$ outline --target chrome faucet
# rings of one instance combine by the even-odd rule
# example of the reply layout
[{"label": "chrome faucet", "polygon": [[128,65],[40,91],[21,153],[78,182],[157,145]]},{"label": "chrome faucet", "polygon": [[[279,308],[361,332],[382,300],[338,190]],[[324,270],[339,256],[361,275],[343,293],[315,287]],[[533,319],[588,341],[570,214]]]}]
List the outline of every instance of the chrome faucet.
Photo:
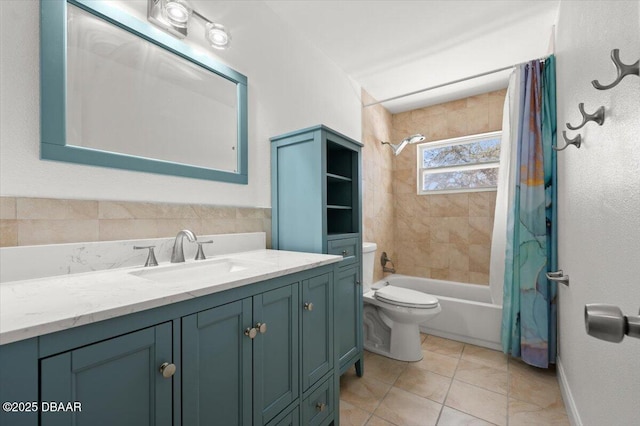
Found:
[{"label": "chrome faucet", "polygon": [[176,263],[185,262],[183,247],[183,238],[186,236],[190,242],[196,242],[197,238],[193,232],[185,229],[178,232],[178,233],[175,239],[171,259],[171,263]]}]

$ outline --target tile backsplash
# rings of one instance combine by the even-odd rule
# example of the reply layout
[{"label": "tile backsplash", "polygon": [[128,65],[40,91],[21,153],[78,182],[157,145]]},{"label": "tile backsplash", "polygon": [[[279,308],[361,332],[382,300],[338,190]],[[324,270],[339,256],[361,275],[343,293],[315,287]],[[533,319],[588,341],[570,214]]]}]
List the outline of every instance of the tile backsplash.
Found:
[{"label": "tile backsplash", "polygon": [[271,247],[271,208],[234,207],[193,204],[181,204],[117,201],[78,200],[12,197],[0,197],[0,247],[104,241],[152,238],[172,237],[181,229],[189,229],[197,234],[219,234],[253,232],[267,232],[267,247]]}]

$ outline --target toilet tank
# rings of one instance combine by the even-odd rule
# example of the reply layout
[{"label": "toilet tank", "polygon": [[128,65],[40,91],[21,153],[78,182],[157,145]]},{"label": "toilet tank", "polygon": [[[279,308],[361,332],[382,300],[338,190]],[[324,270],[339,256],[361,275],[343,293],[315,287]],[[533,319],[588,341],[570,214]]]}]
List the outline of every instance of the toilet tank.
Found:
[{"label": "toilet tank", "polygon": [[373,283],[374,264],[377,245],[371,242],[363,242],[362,252],[363,270],[363,286],[368,289]]}]

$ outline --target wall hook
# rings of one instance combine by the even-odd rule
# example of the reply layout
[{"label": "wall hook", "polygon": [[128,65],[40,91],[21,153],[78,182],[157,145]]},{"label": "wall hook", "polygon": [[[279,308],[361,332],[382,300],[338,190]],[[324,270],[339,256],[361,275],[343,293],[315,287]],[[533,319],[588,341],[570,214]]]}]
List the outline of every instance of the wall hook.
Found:
[{"label": "wall hook", "polygon": [[616,86],[625,76],[629,75],[633,75],[640,76],[640,59],[633,64],[629,65],[622,63],[619,57],[619,49],[613,49],[611,52],[611,58],[617,70],[617,76],[616,80],[612,83],[608,85],[603,85],[596,80],[592,80],[592,85],[599,90],[607,90]]},{"label": "wall hook", "polygon": [[562,148],[552,147],[555,151],[560,151],[564,150],[571,145],[573,145],[577,147],[575,148],[580,148],[582,142],[582,138],[580,133],[575,138],[571,139],[567,139],[566,132],[567,131],[563,131],[562,134],[566,144]]},{"label": "wall hook", "polygon": [[604,105],[598,108],[595,113],[591,114],[587,114],[584,109],[584,103],[579,103],[578,107],[583,118],[582,123],[576,127],[571,126],[570,123],[566,123],[566,127],[571,130],[577,130],[583,127],[587,122],[592,121],[596,122],[598,125],[602,126],[604,122],[605,118],[604,109]]}]

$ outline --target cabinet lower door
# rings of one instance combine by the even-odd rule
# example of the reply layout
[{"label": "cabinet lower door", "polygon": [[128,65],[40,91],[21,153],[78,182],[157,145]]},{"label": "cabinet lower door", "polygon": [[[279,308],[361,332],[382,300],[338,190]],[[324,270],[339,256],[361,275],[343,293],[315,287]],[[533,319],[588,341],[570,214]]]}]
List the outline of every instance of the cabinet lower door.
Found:
[{"label": "cabinet lower door", "polygon": [[[162,364],[172,362],[172,323],[165,323],[160,325],[91,345],[41,360],[41,398],[45,409],[41,413],[41,425],[114,426],[172,425],[172,387],[173,377],[165,378],[159,369]],[[52,403],[81,402],[81,410],[62,411],[58,409],[52,411]]]},{"label": "cabinet lower door", "polygon": [[361,349],[362,333],[361,325],[362,293],[359,276],[359,266],[342,268],[338,274],[338,279],[335,288],[335,304],[335,315],[338,350],[339,354],[340,371],[341,373],[349,366],[351,359],[359,353]]},{"label": "cabinet lower door", "polygon": [[252,339],[244,334],[244,329],[252,327],[251,298],[249,298],[182,318],[183,367],[182,382],[182,406],[183,426],[202,425],[252,425],[252,362]]},{"label": "cabinet lower door", "polygon": [[269,291],[253,297],[253,320],[255,329],[262,329],[253,340],[254,357],[253,361],[254,383],[254,425],[264,425],[295,400],[299,396],[298,353],[298,318],[299,306],[298,283]]},{"label": "cabinet lower door", "polygon": [[301,300],[302,310],[302,375],[303,391],[305,391],[333,368],[334,347],[333,326],[333,288],[331,274],[325,274],[302,281],[302,296]]}]

